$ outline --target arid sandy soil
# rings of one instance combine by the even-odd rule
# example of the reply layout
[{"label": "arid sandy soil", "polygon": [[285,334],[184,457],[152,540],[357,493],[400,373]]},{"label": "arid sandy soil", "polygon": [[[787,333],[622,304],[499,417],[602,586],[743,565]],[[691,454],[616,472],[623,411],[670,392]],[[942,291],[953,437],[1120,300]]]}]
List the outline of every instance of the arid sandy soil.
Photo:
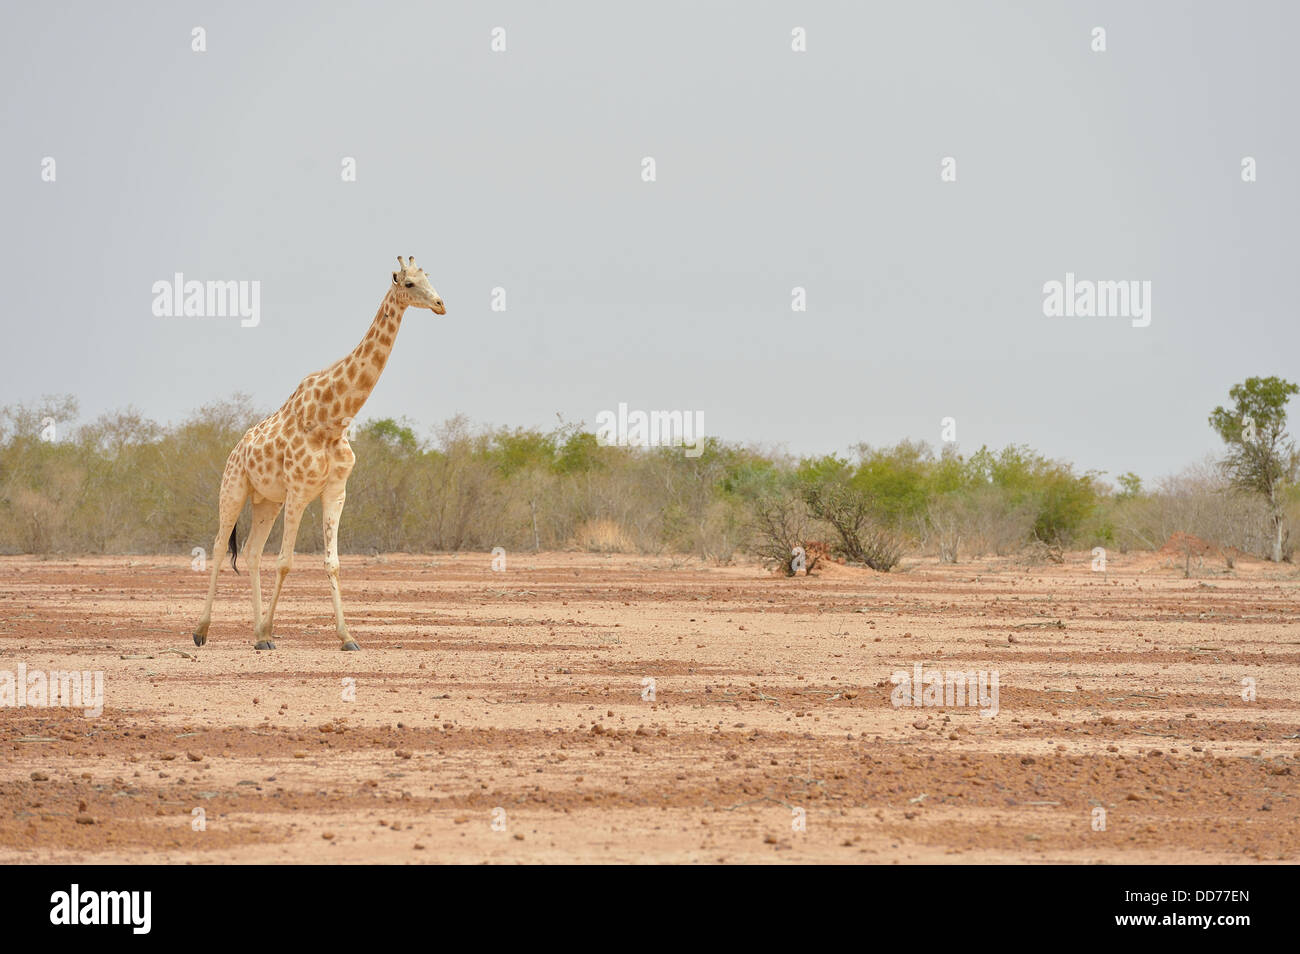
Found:
[{"label": "arid sandy soil", "polygon": [[[949,567],[914,561],[888,575],[830,565],[819,578],[775,579],[756,566],[715,567],[663,558],[512,553],[506,572],[492,572],[489,554],[345,558],[342,576],[350,625],[364,652],[339,653],[320,558],[300,555],[277,620],[277,651],[253,652],[247,578],[224,571],[208,646],[197,650],[189,637],[207,584],[182,558],[0,559],[0,669],[103,671],[104,713],[95,719],[65,708],[0,708],[0,862],[1230,862],[1290,861],[1300,859],[1300,632],[1296,569],[1251,563],[1231,574],[1206,562],[1189,580],[1167,555],[1111,555],[1106,573],[1092,571],[1087,553],[1041,567],[995,559]],[[976,707],[894,708],[890,675],[916,666],[999,674],[999,713],[989,719]],[[1254,679],[1257,698],[1243,700],[1243,679]],[[345,701],[345,679],[355,679],[355,701]]]}]

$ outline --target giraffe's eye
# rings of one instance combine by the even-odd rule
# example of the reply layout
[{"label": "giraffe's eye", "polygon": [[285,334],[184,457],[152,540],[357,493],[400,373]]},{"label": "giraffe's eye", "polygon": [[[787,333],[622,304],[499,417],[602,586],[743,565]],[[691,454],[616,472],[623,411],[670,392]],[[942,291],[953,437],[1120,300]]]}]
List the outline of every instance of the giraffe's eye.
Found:
[{"label": "giraffe's eye", "polygon": [[413,287],[414,282],[405,282],[405,287],[409,288]]}]

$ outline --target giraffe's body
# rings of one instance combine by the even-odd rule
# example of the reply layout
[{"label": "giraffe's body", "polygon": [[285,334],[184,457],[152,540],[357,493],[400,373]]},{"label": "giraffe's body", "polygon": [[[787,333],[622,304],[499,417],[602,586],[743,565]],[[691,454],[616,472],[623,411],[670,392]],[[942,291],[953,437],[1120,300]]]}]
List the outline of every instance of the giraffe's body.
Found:
[{"label": "giraffe's body", "polygon": [[[350,638],[344,621],[338,579],[337,531],[345,499],[346,482],[356,461],[345,433],[374,387],[385,366],[407,307],[423,307],[444,315],[444,304],[412,257],[393,277],[393,281],[364,339],[350,354],[322,371],[307,376],[279,410],[249,430],[230,453],[223,475],[219,500],[219,521],[206,606],[193,636],[197,646],[206,644],[223,545],[228,537],[233,567],[237,553],[234,528],[246,499],[251,498],[253,517],[247,548],[257,649],[273,649],[272,628],[274,613],[285,577],[292,567],[295,540],[303,512],[313,499],[321,498],[326,569],[331,588],[339,637],[345,650],[360,648]],[[260,583],[260,558],[275,518],[283,507],[284,524],[275,585],[267,612],[262,614]]]}]

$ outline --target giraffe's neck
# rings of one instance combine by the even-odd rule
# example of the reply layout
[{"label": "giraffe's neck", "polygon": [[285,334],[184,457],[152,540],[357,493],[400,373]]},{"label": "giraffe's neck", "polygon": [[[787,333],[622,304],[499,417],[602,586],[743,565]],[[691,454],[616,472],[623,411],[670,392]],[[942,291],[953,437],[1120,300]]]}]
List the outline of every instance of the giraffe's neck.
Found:
[{"label": "giraffe's neck", "polygon": [[342,377],[346,389],[342,400],[344,415],[349,418],[354,417],[371,393],[386,365],[399,329],[405,306],[399,303],[394,291],[389,289],[368,331],[356,348],[340,362]]}]

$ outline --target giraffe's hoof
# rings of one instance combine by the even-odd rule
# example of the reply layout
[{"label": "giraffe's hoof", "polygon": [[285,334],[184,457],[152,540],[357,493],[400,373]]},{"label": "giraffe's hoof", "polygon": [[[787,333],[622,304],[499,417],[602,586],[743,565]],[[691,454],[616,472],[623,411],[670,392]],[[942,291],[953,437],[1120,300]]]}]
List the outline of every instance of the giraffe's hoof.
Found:
[{"label": "giraffe's hoof", "polygon": [[207,640],[206,634],[201,634],[196,631],[193,635],[193,640],[196,646],[200,647],[205,645]]},{"label": "giraffe's hoof", "polygon": [[272,650],[277,649],[273,641],[266,639],[268,640],[261,640],[255,644],[255,650]]},{"label": "giraffe's hoof", "polygon": [[341,651],[360,651],[360,647],[355,641],[349,640],[342,645]]}]

